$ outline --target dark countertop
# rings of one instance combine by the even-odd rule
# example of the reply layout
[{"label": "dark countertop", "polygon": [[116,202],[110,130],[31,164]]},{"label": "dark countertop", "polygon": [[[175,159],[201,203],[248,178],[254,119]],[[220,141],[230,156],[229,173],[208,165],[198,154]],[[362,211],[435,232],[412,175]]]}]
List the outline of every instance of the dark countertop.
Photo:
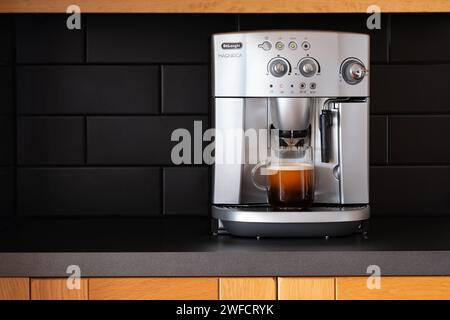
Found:
[{"label": "dark countertop", "polygon": [[65,277],[67,265],[79,265],[83,276],[237,276],[290,275],[294,276],[353,275],[365,275],[368,265],[379,265],[383,275],[450,275],[450,218],[435,217],[425,218],[372,218],[368,240],[359,235],[338,238],[294,239],[250,239],[227,236],[211,236],[209,230],[209,219],[191,218],[141,219],[50,219],[0,220],[0,276]]}]

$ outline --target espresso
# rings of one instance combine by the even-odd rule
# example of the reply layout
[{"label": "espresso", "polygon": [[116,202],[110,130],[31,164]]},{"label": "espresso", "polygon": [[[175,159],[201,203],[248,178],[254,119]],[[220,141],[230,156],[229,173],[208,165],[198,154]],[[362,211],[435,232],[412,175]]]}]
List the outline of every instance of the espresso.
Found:
[{"label": "espresso", "polygon": [[304,208],[308,207],[312,204],[314,195],[314,173],[313,166],[308,164],[296,164],[294,165],[273,165],[267,168],[268,178],[268,199],[271,206],[277,208],[290,208],[294,207],[299,208]]}]

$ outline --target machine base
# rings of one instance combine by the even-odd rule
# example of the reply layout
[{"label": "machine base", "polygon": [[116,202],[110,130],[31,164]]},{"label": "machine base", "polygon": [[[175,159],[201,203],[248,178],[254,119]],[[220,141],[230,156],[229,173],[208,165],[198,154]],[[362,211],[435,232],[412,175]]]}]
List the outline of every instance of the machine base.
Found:
[{"label": "machine base", "polygon": [[214,227],[214,221],[213,222],[213,233],[221,233],[221,228],[225,229],[229,234],[246,237],[330,237],[350,235],[356,232],[367,233],[368,221],[370,214],[370,209],[369,205],[346,206],[329,206],[325,207],[315,206],[304,211],[286,210],[275,210],[266,205],[244,206],[222,206],[214,205],[212,208],[212,216],[218,226]]}]

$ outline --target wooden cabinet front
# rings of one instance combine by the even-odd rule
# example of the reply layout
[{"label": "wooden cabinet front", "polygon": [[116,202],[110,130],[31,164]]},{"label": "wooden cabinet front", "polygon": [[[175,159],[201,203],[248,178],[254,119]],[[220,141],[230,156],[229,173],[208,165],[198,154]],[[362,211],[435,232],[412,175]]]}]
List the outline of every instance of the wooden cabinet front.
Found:
[{"label": "wooden cabinet front", "polygon": [[89,281],[89,296],[91,300],[186,300],[218,300],[218,278],[210,277],[199,277],[197,278],[91,278]]},{"label": "wooden cabinet front", "polygon": [[275,277],[226,277],[224,278],[220,278],[220,300],[273,300],[277,299],[276,288],[276,284],[277,282]]},{"label": "wooden cabinet front", "polygon": [[419,300],[436,299],[450,299],[450,277],[446,276],[408,276],[402,277],[390,276],[380,277],[380,289],[375,288],[369,289],[367,283],[369,277],[336,277],[336,299],[341,300],[398,300],[415,299]]},{"label": "wooden cabinet front", "polygon": [[371,299],[375,300],[434,299],[450,300],[450,276],[384,276],[380,278],[380,288],[369,289],[367,283],[370,277],[359,277],[211,277],[190,277],[122,278],[85,278],[81,280],[79,289],[70,289],[65,278],[0,278],[0,300],[78,300],[175,300],[276,300],[366,300]]},{"label": "wooden cabinet front", "polygon": [[68,286],[67,278],[56,278],[52,279],[46,278],[40,278],[36,279],[31,279],[31,299],[34,300],[88,300],[88,279],[80,279],[80,284],[79,288]]},{"label": "wooden cabinet front", "polygon": [[278,277],[278,300],[335,300],[335,277]]},{"label": "wooden cabinet front", "polygon": [[0,300],[29,300],[30,298],[29,278],[0,278]]}]

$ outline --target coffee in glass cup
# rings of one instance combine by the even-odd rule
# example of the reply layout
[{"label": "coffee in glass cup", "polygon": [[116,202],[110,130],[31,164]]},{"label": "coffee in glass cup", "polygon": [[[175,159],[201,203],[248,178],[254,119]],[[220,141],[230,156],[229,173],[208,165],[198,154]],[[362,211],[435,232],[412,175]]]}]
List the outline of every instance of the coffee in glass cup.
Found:
[{"label": "coffee in glass cup", "polygon": [[[291,208],[304,209],[312,205],[314,198],[314,168],[312,156],[312,148],[309,146],[304,146],[297,148],[291,148],[288,150],[280,150],[273,152],[271,157],[267,161],[257,164],[252,171],[253,184],[259,189],[267,191],[268,201],[271,206],[277,209],[286,209]],[[256,172],[260,169],[260,175],[266,177],[266,185],[261,185],[255,179]]]},{"label": "coffee in glass cup", "polygon": [[298,163],[294,164],[276,164],[267,166],[268,188],[268,200],[271,206],[277,208],[292,207],[305,208],[312,205],[314,197],[314,169],[313,165],[305,163]]}]

